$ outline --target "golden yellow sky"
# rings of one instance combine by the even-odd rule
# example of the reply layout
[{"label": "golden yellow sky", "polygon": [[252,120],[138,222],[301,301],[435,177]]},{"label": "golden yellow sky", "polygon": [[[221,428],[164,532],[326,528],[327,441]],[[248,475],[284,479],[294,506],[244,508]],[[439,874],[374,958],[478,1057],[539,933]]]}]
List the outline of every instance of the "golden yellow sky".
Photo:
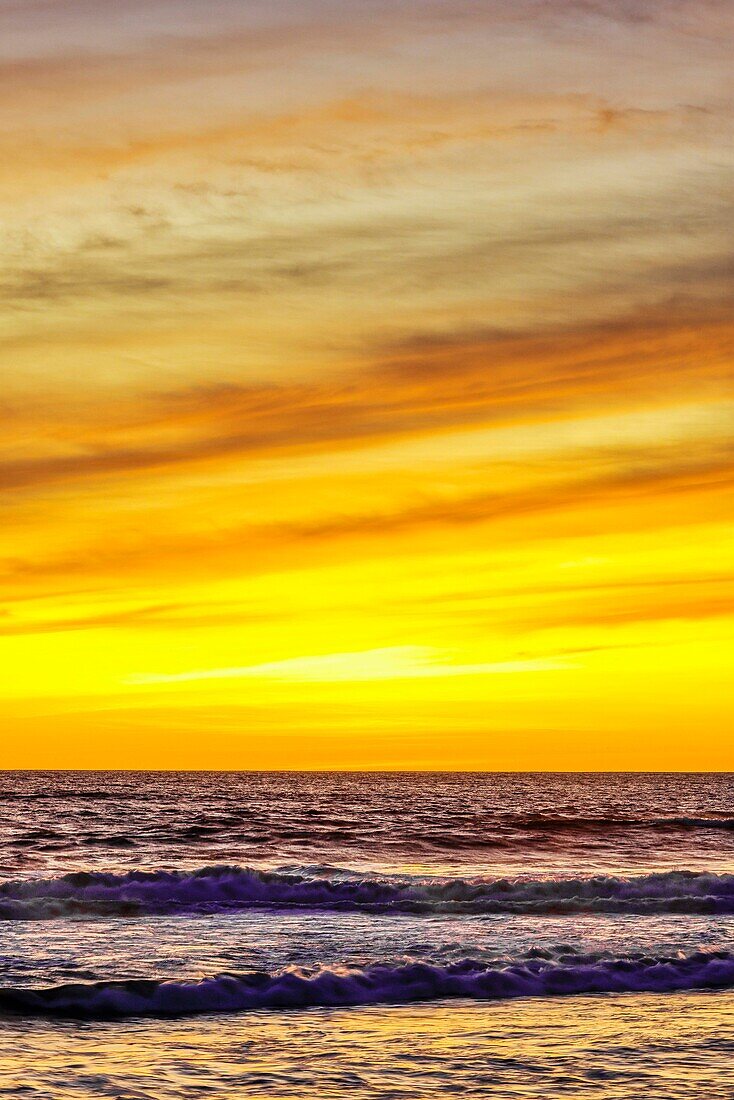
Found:
[{"label": "golden yellow sky", "polygon": [[0,286],[2,290],[0,709],[6,767],[734,769],[731,668],[734,633],[733,98],[731,56],[734,10],[728,0],[207,0],[0,0]]}]

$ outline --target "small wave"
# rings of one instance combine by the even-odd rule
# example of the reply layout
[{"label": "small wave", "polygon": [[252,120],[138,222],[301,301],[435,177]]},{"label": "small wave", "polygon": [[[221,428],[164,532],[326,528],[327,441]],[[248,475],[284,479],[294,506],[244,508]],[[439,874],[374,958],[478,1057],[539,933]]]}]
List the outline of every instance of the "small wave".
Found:
[{"label": "small wave", "polygon": [[734,830],[734,818],[722,816],[720,817],[708,817],[704,818],[696,817],[686,817],[655,819],[654,823],[656,826],[663,827],[668,825],[684,829],[688,828],[693,829],[704,829],[708,828],[715,829]]},{"label": "small wave", "polygon": [[124,835],[106,834],[108,835],[90,835],[83,838],[81,843],[85,845],[92,846],[119,848],[131,848],[136,847],[135,842],[130,838]]},{"label": "small wave", "polygon": [[562,833],[635,830],[670,831],[706,829],[734,829],[734,818],[728,814],[713,814],[709,816],[661,816],[657,817],[560,815],[551,813],[518,814],[508,813],[498,816],[492,825],[528,832],[558,832]]},{"label": "small wave", "polygon": [[166,912],[206,912],[248,908],[293,908],[414,912],[553,914],[592,912],[625,913],[734,913],[734,875],[677,871],[630,877],[605,876],[553,879],[432,878],[413,876],[364,876],[334,868],[310,868],[267,871],[231,866],[212,866],[194,872],[134,871],[123,874],[79,872],[52,879],[0,882],[0,919],[8,920]]},{"label": "small wave", "polygon": [[103,800],[104,801],[126,798],[146,797],[138,792],[106,790],[102,789],[50,788],[50,789],[26,791],[0,790],[0,802],[26,802],[32,805],[38,801],[61,800],[65,801],[73,800],[94,801]]},{"label": "small wave", "polygon": [[248,1010],[401,1003],[457,998],[487,1000],[537,996],[634,992],[658,993],[699,988],[718,989],[734,987],[734,957],[726,952],[698,953],[685,957],[614,958],[561,964],[535,958],[489,965],[469,958],[445,967],[417,961],[398,966],[381,964],[362,969],[332,968],[307,969],[293,968],[271,974],[263,971],[219,975],[195,981],[140,979],[71,984],[45,988],[0,988],[0,1012],[61,1017],[108,1018],[148,1015],[167,1017]]}]

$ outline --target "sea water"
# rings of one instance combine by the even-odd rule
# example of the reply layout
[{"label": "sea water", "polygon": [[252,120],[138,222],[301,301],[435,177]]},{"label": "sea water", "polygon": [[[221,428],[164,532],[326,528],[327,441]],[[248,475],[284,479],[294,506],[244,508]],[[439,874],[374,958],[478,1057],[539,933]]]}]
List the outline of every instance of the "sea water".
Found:
[{"label": "sea water", "polygon": [[0,1096],[159,1098],[196,1096],[363,1097],[493,1096],[732,1097],[729,1063],[734,1052],[734,777],[726,775],[86,773],[0,773]]}]

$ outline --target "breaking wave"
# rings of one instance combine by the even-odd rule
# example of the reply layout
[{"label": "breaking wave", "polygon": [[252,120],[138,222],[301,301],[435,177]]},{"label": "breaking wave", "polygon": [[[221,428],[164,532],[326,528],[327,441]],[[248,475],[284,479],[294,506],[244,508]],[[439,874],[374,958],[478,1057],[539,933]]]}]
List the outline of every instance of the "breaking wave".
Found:
[{"label": "breaking wave", "polygon": [[291,968],[271,974],[263,971],[219,975],[195,981],[141,979],[55,986],[50,988],[0,988],[0,1012],[99,1019],[142,1015],[175,1016],[248,1010],[401,1003],[456,998],[487,1000],[539,996],[619,992],[665,992],[694,989],[722,989],[734,986],[734,956],[726,952],[698,953],[684,957],[632,957],[555,962],[540,958],[490,964],[467,959],[443,967],[420,961],[397,965],[380,964],[363,969],[331,968],[308,969]]},{"label": "breaking wave", "polygon": [[20,880],[0,883],[0,920],[21,920],[150,913],[216,912],[231,909],[264,908],[297,908],[357,911],[548,914],[593,912],[616,913],[734,913],[734,875],[678,871],[630,877],[606,876],[546,879],[436,878],[403,875],[363,876],[336,868],[318,867],[269,871],[231,866],[209,866],[193,872],[161,871],[133,871],[123,874],[79,872],[52,879]]}]

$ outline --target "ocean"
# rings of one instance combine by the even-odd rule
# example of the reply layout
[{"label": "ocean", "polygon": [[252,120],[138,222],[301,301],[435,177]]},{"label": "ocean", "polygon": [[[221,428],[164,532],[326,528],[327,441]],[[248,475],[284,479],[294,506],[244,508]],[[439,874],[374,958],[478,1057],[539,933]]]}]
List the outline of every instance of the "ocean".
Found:
[{"label": "ocean", "polygon": [[443,1096],[658,1098],[734,1097],[730,1068],[734,1047],[734,776],[715,774],[541,774],[4,772],[0,778],[0,1097],[170,1098],[187,1097],[398,1098]]}]

